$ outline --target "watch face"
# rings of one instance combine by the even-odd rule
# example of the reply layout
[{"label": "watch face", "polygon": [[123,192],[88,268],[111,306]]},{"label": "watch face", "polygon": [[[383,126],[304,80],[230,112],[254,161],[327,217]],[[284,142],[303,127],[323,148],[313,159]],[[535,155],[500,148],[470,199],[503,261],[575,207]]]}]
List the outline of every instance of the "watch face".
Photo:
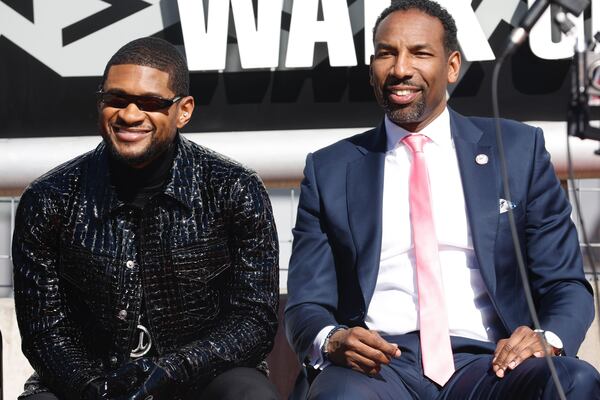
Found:
[{"label": "watch face", "polygon": [[544,336],[548,344],[557,349],[562,350],[563,348],[563,344],[561,340],[557,335],[550,331],[544,331]]}]

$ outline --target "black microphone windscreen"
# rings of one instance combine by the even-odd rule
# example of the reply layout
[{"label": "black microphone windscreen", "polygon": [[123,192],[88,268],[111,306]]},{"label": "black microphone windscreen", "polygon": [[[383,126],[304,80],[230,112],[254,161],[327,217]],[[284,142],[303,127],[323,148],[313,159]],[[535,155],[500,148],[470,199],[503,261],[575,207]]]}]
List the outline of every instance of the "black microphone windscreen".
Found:
[{"label": "black microphone windscreen", "polygon": [[589,6],[590,0],[553,0],[552,2],[562,7],[566,11],[576,16],[578,16]]}]

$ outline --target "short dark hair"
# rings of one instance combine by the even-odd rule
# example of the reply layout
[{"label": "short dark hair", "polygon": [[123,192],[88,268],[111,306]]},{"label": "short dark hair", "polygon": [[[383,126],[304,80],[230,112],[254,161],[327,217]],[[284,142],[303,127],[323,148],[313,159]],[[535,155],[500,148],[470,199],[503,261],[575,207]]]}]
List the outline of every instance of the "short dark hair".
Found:
[{"label": "short dark hair", "polygon": [[406,11],[412,9],[416,9],[428,15],[436,18],[442,23],[444,30],[444,47],[447,53],[459,50],[456,25],[453,18],[448,11],[436,2],[429,0],[393,0],[391,5],[382,11],[376,21],[373,30],[373,37],[375,37],[376,32],[382,20],[392,13],[398,11]]},{"label": "short dark hair", "polygon": [[104,71],[101,86],[104,86],[109,69],[114,65],[130,64],[151,67],[169,73],[169,89],[173,91],[176,96],[185,96],[189,95],[189,72],[186,61],[177,48],[167,41],[156,37],[144,37],[132,41],[126,44],[117,51],[111,58],[107,64]]}]

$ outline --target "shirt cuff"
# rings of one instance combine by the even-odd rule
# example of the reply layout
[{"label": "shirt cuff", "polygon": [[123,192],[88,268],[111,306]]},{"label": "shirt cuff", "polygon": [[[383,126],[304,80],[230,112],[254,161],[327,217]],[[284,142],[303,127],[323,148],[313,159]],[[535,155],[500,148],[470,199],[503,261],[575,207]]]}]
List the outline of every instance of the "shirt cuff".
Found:
[{"label": "shirt cuff", "polygon": [[309,365],[317,369],[321,370],[330,365],[329,361],[324,359],[321,349],[327,336],[331,330],[335,328],[334,324],[325,327],[318,333],[313,342],[310,349],[308,354],[309,360]]}]

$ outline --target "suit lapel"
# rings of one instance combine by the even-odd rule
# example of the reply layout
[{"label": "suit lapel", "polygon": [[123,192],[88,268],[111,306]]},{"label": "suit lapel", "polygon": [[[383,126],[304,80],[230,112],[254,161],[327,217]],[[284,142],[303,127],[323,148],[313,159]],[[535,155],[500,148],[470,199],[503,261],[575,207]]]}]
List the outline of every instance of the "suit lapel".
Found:
[{"label": "suit lapel", "polygon": [[[494,295],[496,287],[496,278],[494,264],[494,253],[499,213],[499,205],[497,181],[497,164],[494,149],[495,138],[492,133],[485,134],[468,119],[456,113],[451,110],[451,130],[460,170],[470,230],[476,255],[478,260],[482,276],[487,285],[490,295]],[[478,155],[487,155],[487,163],[475,161]]]},{"label": "suit lapel", "polygon": [[[492,296],[495,292],[496,282],[494,263],[494,251],[499,213],[497,178],[497,163],[494,150],[495,140],[493,133],[485,134],[468,119],[450,110],[451,122],[451,130],[460,170],[471,236],[482,276]],[[346,179],[347,201],[349,224],[357,255],[357,276],[361,287],[365,308],[368,308],[376,283],[381,252],[382,226],[383,182],[386,138],[384,125],[382,123],[371,137],[372,142],[356,146],[363,156],[348,164]],[[478,164],[475,160],[480,153],[488,156],[488,163]]]},{"label": "suit lapel", "polygon": [[348,164],[346,179],[348,216],[350,229],[356,250],[357,258],[356,262],[358,279],[362,292],[366,311],[376,284],[381,251],[383,180],[386,138],[384,125],[382,123],[371,137],[372,141],[362,146],[358,144],[357,149],[364,155]]}]

